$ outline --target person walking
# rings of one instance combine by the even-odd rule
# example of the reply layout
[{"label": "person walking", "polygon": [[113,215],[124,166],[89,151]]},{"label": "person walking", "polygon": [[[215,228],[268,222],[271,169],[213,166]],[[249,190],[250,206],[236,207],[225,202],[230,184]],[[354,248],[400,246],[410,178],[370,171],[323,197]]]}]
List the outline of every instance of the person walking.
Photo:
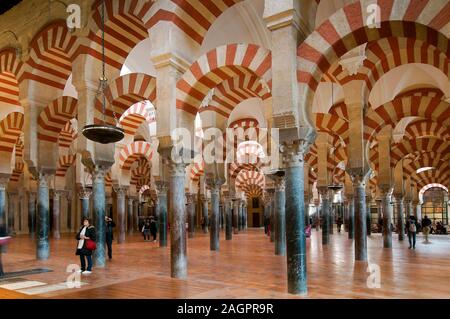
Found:
[{"label": "person walking", "polygon": [[150,239],[150,223],[149,219],[147,219],[144,224],[142,228],[142,232],[144,237],[144,241],[149,241]]},{"label": "person walking", "polygon": [[[80,229],[76,236],[78,243],[76,251],[76,255],[80,255],[80,260],[81,268],[79,272],[83,274],[90,274],[92,271],[92,253],[95,248],[95,244],[96,236],[95,228],[92,224],[91,226],[89,218],[83,218],[83,225]],[[87,269],[86,266],[86,259],[87,261]]]},{"label": "person walking", "polygon": [[431,225],[432,223],[430,219],[429,219],[427,215],[425,215],[425,216],[422,220],[422,231],[424,235],[425,241],[426,244],[430,243],[429,238],[429,236],[428,238],[431,229]]},{"label": "person walking", "polygon": [[154,218],[151,218],[150,221],[150,232],[153,238],[153,242],[156,241],[157,229],[156,223]]},{"label": "person walking", "polygon": [[418,227],[416,220],[414,216],[410,216],[407,222],[406,223],[406,228],[408,237],[409,245],[409,249],[415,249],[416,239],[416,235]]},{"label": "person walking", "polygon": [[108,255],[110,261],[112,258],[112,251],[113,233],[113,229],[116,225],[112,218],[105,216],[106,230],[106,236],[105,236],[107,247]]},{"label": "person walking", "polygon": [[340,234],[341,230],[341,226],[343,222],[342,223],[342,218],[340,217],[338,217],[337,222],[337,229]]}]

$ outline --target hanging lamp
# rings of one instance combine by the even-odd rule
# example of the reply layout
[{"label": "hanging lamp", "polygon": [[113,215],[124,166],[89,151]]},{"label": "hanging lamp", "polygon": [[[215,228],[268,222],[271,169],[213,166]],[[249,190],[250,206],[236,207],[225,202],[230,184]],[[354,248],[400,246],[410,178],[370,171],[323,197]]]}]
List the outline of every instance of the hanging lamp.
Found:
[{"label": "hanging lamp", "polygon": [[124,138],[124,130],[118,126],[118,122],[116,114],[114,110],[114,106],[112,104],[112,108],[114,119],[116,125],[107,124],[105,120],[106,106],[106,102],[105,91],[107,84],[107,79],[105,75],[105,60],[104,25],[105,7],[104,0],[102,0],[101,9],[101,20],[102,42],[102,75],[99,80],[99,87],[96,96],[95,101],[100,93],[102,97],[102,109],[103,119],[102,123],[98,124],[93,124],[84,126],[82,130],[82,134],[89,140],[103,144],[116,143]]}]

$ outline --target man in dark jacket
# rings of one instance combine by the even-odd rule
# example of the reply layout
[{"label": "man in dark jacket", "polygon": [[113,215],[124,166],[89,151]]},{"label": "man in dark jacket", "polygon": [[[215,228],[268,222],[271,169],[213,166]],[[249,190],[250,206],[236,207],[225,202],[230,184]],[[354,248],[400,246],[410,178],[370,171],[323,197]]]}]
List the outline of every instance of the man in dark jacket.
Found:
[{"label": "man in dark jacket", "polygon": [[113,229],[115,226],[115,222],[110,217],[106,216],[105,216],[106,228],[106,241],[108,253],[108,256],[111,261],[112,257],[112,249],[113,233]]},{"label": "man in dark jacket", "polygon": [[427,215],[425,215],[425,216],[422,220],[422,229],[425,239],[425,243],[429,243],[428,234],[429,236],[430,231],[430,227],[432,223],[430,219],[429,219]]}]

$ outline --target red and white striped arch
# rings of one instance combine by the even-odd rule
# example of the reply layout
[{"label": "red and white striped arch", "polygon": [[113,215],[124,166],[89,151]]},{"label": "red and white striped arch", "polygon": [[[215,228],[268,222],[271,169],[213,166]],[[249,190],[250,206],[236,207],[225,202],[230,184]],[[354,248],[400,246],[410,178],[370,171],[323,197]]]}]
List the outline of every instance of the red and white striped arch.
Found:
[{"label": "red and white striped arch", "polygon": [[417,1],[399,0],[380,0],[376,1],[380,8],[380,29],[371,29],[366,26],[366,6],[360,1],[350,4],[335,13],[308,36],[298,49],[298,67],[297,74],[301,98],[299,108],[302,112],[306,112],[303,120],[311,122],[313,96],[324,73],[345,53],[362,44],[394,36],[416,38],[436,47],[442,52],[448,52],[449,48],[448,38],[450,32],[447,27],[449,22],[450,3],[445,1],[424,1],[424,6],[418,5]]},{"label": "red and white striped arch", "polygon": [[223,82],[218,85],[215,90],[211,101],[208,106],[202,107],[198,112],[213,111],[227,118],[229,117],[231,113],[238,104],[250,98],[258,97],[264,100],[271,97],[270,88],[266,88],[256,76],[248,75],[241,77],[234,77]]},{"label": "red and white striped arch", "polygon": [[435,183],[430,183],[432,184],[428,184],[422,187],[419,192],[419,198],[422,199],[423,194],[428,190],[431,188],[440,188],[444,190],[448,193],[449,191],[447,187],[441,184]]},{"label": "red and white striped arch", "polygon": [[440,156],[433,156],[436,154],[433,152],[428,152],[426,153],[422,153],[419,158],[418,158],[413,161],[406,161],[406,165],[405,162],[403,167],[405,175],[410,175],[416,172],[419,168],[430,167],[436,170],[442,170],[449,169],[448,167],[449,163]]},{"label": "red and white striped arch", "polygon": [[71,154],[69,155],[63,155],[59,157],[58,165],[56,173],[56,176],[63,177],[65,177],[67,171],[69,167],[70,167],[74,164],[76,159],[76,155],[75,154]]},{"label": "red and white striped arch", "polygon": [[263,188],[264,188],[265,184],[265,178],[264,174],[261,173],[256,171],[250,171],[242,170],[237,176],[235,182],[235,186],[238,188],[242,189],[246,186],[251,185],[257,185]]},{"label": "red and white striped arch", "polygon": [[149,161],[151,161],[153,154],[150,143],[141,141],[137,141],[123,147],[119,154],[119,168],[126,170],[130,170],[131,166],[135,160],[142,156],[146,158]]},{"label": "red and white striped arch", "polygon": [[246,163],[240,163],[242,164],[236,163],[231,163],[229,166],[229,175],[231,179],[235,179],[241,171],[259,171],[259,166],[254,164]]},{"label": "red and white striped arch", "polygon": [[339,117],[339,118],[348,122],[349,119],[348,114],[347,106],[346,106],[345,102],[339,102],[341,103],[337,103],[331,106],[328,113],[335,116]]},{"label": "red and white striped arch", "polygon": [[450,145],[442,140],[434,138],[415,138],[417,139],[403,140],[400,142],[393,145],[391,149],[391,167],[395,167],[396,163],[403,158],[408,155],[412,155],[423,152],[432,152],[444,154],[450,154]]},{"label": "red and white striped arch", "polygon": [[76,138],[77,136],[77,132],[76,128],[73,127],[70,121],[68,121],[65,125],[63,129],[60,131],[58,139],[58,143],[59,147],[64,148],[69,148],[72,143]]},{"label": "red and white striped arch", "polygon": [[[112,123],[114,117],[112,107],[114,107],[114,110],[119,118],[131,107],[137,103],[147,100],[155,104],[156,94],[156,79],[153,77],[146,74],[138,73],[133,73],[121,76],[111,82],[105,90],[105,95],[107,98],[110,105],[107,108],[105,113],[107,122]],[[102,107],[100,100],[96,100],[96,108],[97,112],[95,121],[99,121],[103,119],[101,117]]]},{"label": "red and white striped arch", "polygon": [[426,119],[424,120],[419,120],[411,122],[405,129],[405,138],[410,139],[417,137],[433,137],[444,140],[450,143],[450,127],[444,127],[435,122],[431,120]]},{"label": "red and white striped arch", "polygon": [[315,119],[316,128],[320,131],[326,132],[339,138],[342,138],[345,144],[348,145],[349,141],[349,127],[348,122],[337,116],[332,114],[314,113]]},{"label": "red and white striped arch", "polygon": [[[133,48],[140,42],[149,36],[147,29],[144,25],[143,17],[155,2],[151,0],[105,0],[105,62],[112,67],[120,70],[126,58]],[[92,15],[92,19],[89,19],[89,26],[90,31],[88,37],[91,42],[89,47],[81,46],[83,52],[89,52],[89,55],[100,61],[102,56],[101,43],[101,0],[97,0],[91,5]]]},{"label": "red and white striped arch", "polygon": [[450,108],[448,103],[438,98],[434,98],[426,96],[408,96],[410,97],[397,98],[390,102],[376,108],[375,110],[369,109],[364,120],[364,138],[369,141],[373,139],[378,132],[386,125],[392,125],[394,128],[400,120],[405,117],[420,117],[424,119],[430,119],[440,124],[448,127],[450,124]]},{"label": "red and white striped arch", "polygon": [[6,105],[16,106],[20,105],[19,100],[19,92],[18,77],[23,64],[16,55],[15,51],[11,48],[7,48],[0,52],[0,102],[1,106]]},{"label": "red and white striped arch", "polygon": [[199,181],[200,177],[200,176],[204,175],[204,163],[203,161],[200,163],[194,163],[191,168],[191,170],[190,177],[192,181]]},{"label": "red and white striped arch", "polygon": [[51,103],[42,111],[38,119],[38,139],[47,141],[57,143],[59,135],[69,121],[77,115],[77,99],[67,96],[62,96]]},{"label": "red and white striped arch", "polygon": [[[8,154],[7,156],[11,156],[11,155],[20,136],[24,122],[24,115],[18,112],[14,112],[7,115],[0,123],[0,154]],[[2,155],[0,156],[6,156]]]},{"label": "red and white striped arch", "polygon": [[200,1],[196,0],[171,0],[169,1],[158,1],[156,6],[149,11],[144,20],[146,28],[150,29],[161,21],[170,21],[182,31],[197,45],[201,45],[207,32],[216,19],[229,8],[243,0],[204,0]]},{"label": "red and white striped arch", "polygon": [[252,44],[228,44],[214,49],[202,56],[192,64],[189,69],[177,83],[177,108],[195,115],[203,100],[208,93],[210,89],[215,88],[221,83],[235,77],[255,76],[266,80],[270,77],[271,59],[271,54],[269,50]]},{"label": "red and white striped arch", "polygon": [[48,86],[54,89],[64,90],[65,85],[68,78],[72,71],[72,63],[76,49],[76,37],[70,33],[64,20],[58,20],[42,28],[34,37],[30,44],[30,51],[29,58],[26,63],[27,67],[19,78],[19,82],[26,79],[32,80]]},{"label": "red and white striped arch", "polygon": [[358,73],[354,75],[348,75],[348,72],[344,70],[340,64],[334,64],[327,73],[329,77],[324,77],[322,81],[327,78],[331,78],[343,85],[353,80],[364,80],[369,90],[371,90],[375,83],[386,73],[396,67],[411,63],[419,63],[431,65],[439,69],[448,76],[450,71],[450,61],[447,57],[445,52],[441,52],[434,46],[426,42],[421,41],[415,38],[390,37],[368,43],[366,49],[366,54],[367,58],[364,61],[362,66],[358,69]]},{"label": "red and white striped arch", "polygon": [[439,171],[435,170],[430,170],[421,172],[417,174],[414,174],[414,175],[410,177],[415,181],[419,188],[432,183],[447,184],[450,179],[450,170],[448,169],[444,171],[442,170]]},{"label": "red and white striped arch", "polygon": [[134,136],[136,132],[139,127],[143,122],[147,122],[149,124],[156,122],[155,110],[149,101],[143,101],[132,105],[130,108],[123,113],[119,120],[119,122],[122,126],[126,134],[130,134],[130,135]]}]

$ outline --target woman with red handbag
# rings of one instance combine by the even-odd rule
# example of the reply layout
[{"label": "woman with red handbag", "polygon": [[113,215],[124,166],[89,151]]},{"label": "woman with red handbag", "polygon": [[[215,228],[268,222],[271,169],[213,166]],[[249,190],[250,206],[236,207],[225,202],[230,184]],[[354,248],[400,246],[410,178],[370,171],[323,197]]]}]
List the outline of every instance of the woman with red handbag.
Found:
[{"label": "woman with red handbag", "polygon": [[[96,248],[96,242],[95,244],[96,235],[95,228],[92,224],[91,226],[89,218],[83,218],[83,225],[75,238],[79,241],[78,242],[76,254],[80,256],[80,260],[81,266],[80,272],[83,274],[90,274],[92,270],[92,253]],[[86,266],[86,258],[87,260],[87,269]]]}]

